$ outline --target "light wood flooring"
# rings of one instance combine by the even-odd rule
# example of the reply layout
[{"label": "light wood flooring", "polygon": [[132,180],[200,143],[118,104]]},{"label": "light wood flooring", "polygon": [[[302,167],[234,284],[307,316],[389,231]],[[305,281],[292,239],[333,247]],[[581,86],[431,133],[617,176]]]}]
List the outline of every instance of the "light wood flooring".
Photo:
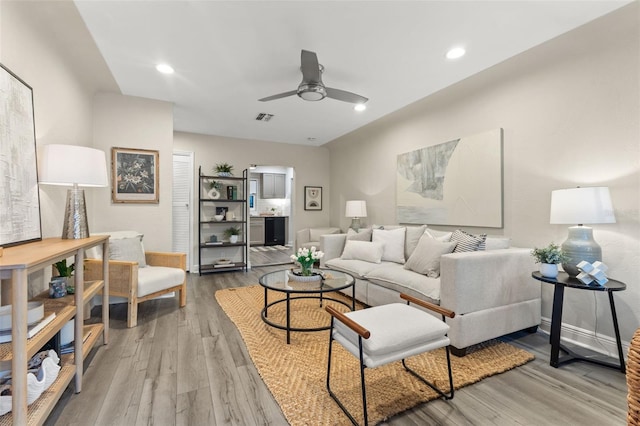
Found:
[{"label": "light wood flooring", "polygon": [[[50,425],[286,425],[286,420],[253,366],[239,333],[215,301],[214,294],[217,289],[256,284],[260,275],[277,267],[254,269],[248,272],[230,272],[199,277],[194,274],[189,275],[187,306],[179,310],[174,299],[153,300],[140,305],[137,328],[127,329],[125,305],[111,305],[111,335],[109,344],[93,351],[85,373],[82,393],[74,394],[71,384],[45,424]],[[540,332],[534,334],[515,334],[507,337],[511,343],[534,353],[537,358],[526,365],[459,390],[452,401],[435,400],[393,418],[388,425],[624,425],[626,417],[626,378],[621,372],[578,361],[558,369],[548,366],[548,336]],[[94,308],[94,316],[101,308]]]},{"label": "light wood flooring", "polygon": [[277,246],[252,246],[249,252],[249,258],[253,267],[259,267],[289,264],[293,263],[290,257],[294,252],[293,247]]}]

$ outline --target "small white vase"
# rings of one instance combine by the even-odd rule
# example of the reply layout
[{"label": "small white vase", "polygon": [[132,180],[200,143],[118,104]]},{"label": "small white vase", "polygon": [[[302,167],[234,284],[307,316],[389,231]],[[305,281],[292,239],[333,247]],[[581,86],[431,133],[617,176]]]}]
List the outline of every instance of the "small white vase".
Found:
[{"label": "small white vase", "polygon": [[558,275],[558,266],[557,264],[553,264],[541,263],[540,266],[539,271],[542,276],[548,278],[556,278]]},{"label": "small white vase", "polygon": [[231,235],[230,238],[230,243],[233,243],[234,244],[238,242],[238,235]]}]

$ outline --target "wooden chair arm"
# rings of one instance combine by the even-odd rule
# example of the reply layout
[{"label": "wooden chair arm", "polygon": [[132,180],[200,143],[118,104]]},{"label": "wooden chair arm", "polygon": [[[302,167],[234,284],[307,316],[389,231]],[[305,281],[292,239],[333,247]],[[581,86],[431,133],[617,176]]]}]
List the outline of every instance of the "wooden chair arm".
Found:
[{"label": "wooden chair arm", "polygon": [[162,252],[151,252],[147,251],[145,254],[145,259],[148,265],[155,266],[161,266],[178,268],[186,271],[186,253]]},{"label": "wooden chair arm", "polygon": [[[85,280],[89,281],[102,279],[102,260],[96,259],[85,259],[84,268]],[[136,267],[136,275],[138,263],[137,262],[125,261],[109,260],[109,273],[121,276],[122,274],[131,275],[133,267]]]},{"label": "wooden chair arm", "polygon": [[418,305],[422,307],[433,311],[442,315],[446,316],[450,318],[454,318],[456,314],[452,311],[442,307],[426,301],[421,300],[407,294],[401,293],[400,296],[403,299],[407,301]]},{"label": "wooden chair arm", "polygon": [[350,319],[342,313],[338,311],[331,306],[325,306],[325,310],[335,318],[337,319],[347,326],[360,336],[366,339],[370,338],[370,332],[356,322]]}]

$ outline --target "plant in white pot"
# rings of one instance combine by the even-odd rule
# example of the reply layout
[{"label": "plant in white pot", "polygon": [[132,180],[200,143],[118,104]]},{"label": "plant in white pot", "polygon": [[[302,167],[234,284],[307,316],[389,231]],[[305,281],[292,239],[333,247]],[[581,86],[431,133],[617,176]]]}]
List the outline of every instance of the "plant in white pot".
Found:
[{"label": "plant in white pot", "polygon": [[66,288],[66,293],[73,294],[75,289],[74,286],[73,273],[75,269],[75,265],[73,264],[67,265],[66,259],[56,262],[53,266],[57,272],[57,277],[52,277],[52,282],[57,280],[61,280],[64,284],[65,290]]},{"label": "plant in white pot", "polygon": [[214,170],[218,177],[228,177],[233,176],[233,165],[229,164],[230,163],[222,162],[224,163],[219,163],[215,165]]},{"label": "plant in white pot", "polygon": [[540,263],[540,268],[539,270],[542,276],[549,278],[555,278],[558,274],[558,264],[567,261],[567,256],[564,254],[559,246],[552,242],[547,247],[541,248],[534,248],[531,253],[537,263]]},{"label": "plant in white pot", "polygon": [[234,244],[238,242],[238,239],[241,232],[240,228],[236,227],[228,227],[224,232],[225,237],[229,239],[229,242]]}]

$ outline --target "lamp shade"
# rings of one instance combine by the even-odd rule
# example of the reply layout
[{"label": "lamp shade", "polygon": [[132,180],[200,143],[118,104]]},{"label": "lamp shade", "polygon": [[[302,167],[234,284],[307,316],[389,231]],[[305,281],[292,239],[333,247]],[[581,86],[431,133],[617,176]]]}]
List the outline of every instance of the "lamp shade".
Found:
[{"label": "lamp shade", "polygon": [[591,224],[612,223],[616,222],[608,187],[589,187],[581,188],[575,188],[556,190],[552,191],[551,197],[550,224]]},{"label": "lamp shade", "polygon": [[353,218],[360,218],[367,217],[366,202],[363,200],[352,200],[346,202],[346,209],[345,216]]},{"label": "lamp shade", "polygon": [[103,150],[80,146],[55,144],[43,145],[39,150],[38,167],[39,183],[46,184],[70,186],[74,185],[90,187],[105,187],[108,183],[106,163],[106,156]]}]

